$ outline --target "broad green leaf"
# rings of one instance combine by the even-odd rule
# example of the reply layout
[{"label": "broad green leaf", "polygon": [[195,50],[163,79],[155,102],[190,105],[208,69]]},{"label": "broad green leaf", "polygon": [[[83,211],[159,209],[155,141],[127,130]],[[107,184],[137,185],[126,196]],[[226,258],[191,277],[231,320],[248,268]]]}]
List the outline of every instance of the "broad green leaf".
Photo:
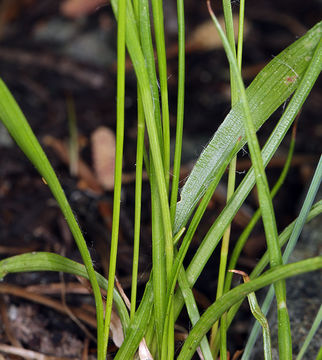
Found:
[{"label": "broad green leaf", "polygon": [[[231,221],[253,187],[255,183],[255,178],[253,169],[251,168],[246,175],[227,204],[214,223],[199,247],[186,271],[189,282],[191,286],[194,284],[211,255],[218,244],[226,228]],[[262,156],[265,166],[266,166],[278,147],[295,118],[300,109],[311,90],[322,68],[322,37],[320,43],[313,56],[308,68],[300,82],[300,83],[282,116],[265,145],[262,151]],[[175,300],[175,314],[179,312],[183,304],[183,298],[178,290]]]},{"label": "broad green leaf", "polygon": [[[42,271],[49,271],[62,272],[84,277],[84,278],[89,279],[88,275],[84,266],[72,260],[57,254],[46,252],[34,252],[32,253],[28,253],[11,257],[5,259],[0,261],[0,281],[7,275],[11,273]],[[116,306],[124,329],[126,329],[129,323],[129,317],[127,309],[119,293],[114,288],[113,298]],[[96,272],[97,281],[101,289],[107,290],[107,281],[103,276]]]},{"label": "broad green leaf", "polygon": [[[296,89],[309,64],[322,33],[322,21],[316,25],[302,37],[295,42],[278,55],[261,71],[247,89],[246,93],[256,130],[258,130],[270,116]],[[174,229],[174,233],[181,229],[187,222],[192,212],[199,200],[203,195],[220,167],[225,158],[229,155],[239,137],[243,136],[237,153],[246,142],[243,123],[244,111],[241,103],[237,103],[229,113],[217,131],[207,147],[203,151],[194,167],[181,192],[181,198],[177,205]]]}]

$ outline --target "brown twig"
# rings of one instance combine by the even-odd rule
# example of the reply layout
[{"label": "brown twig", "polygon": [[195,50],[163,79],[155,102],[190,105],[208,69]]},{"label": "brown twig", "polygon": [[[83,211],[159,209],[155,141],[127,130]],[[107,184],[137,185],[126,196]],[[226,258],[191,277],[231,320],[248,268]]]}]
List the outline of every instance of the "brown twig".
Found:
[{"label": "brown twig", "polygon": [[20,342],[14,335],[11,328],[10,322],[8,318],[8,313],[6,305],[3,299],[3,296],[0,296],[0,311],[3,324],[3,327],[6,335],[10,343],[14,346],[18,348],[22,348],[22,344]]},{"label": "brown twig", "polygon": [[70,360],[74,359],[76,360],[76,358],[71,358],[50,356],[37,352],[31,350],[27,350],[22,348],[12,346],[4,344],[0,344],[0,351],[9,354],[21,356],[23,359],[42,360]]},{"label": "brown twig", "polygon": [[80,82],[94,89],[101,89],[103,86],[105,81],[104,76],[97,72],[93,71],[70,60],[65,58],[59,58],[50,54],[45,54],[28,52],[20,49],[14,49],[2,47],[0,49],[0,60],[12,63],[27,66],[31,66],[48,70],[53,71],[63,76],[71,77]]},{"label": "brown twig", "polygon": [[[66,308],[59,302],[49,298],[42,295],[31,293],[20,287],[13,285],[2,283],[4,284],[0,284],[0,294],[8,294],[27,299],[54,309],[59,312],[66,314]],[[92,316],[80,309],[76,308],[72,308],[73,313],[81,320],[91,326],[95,328],[96,326],[96,317]]]}]

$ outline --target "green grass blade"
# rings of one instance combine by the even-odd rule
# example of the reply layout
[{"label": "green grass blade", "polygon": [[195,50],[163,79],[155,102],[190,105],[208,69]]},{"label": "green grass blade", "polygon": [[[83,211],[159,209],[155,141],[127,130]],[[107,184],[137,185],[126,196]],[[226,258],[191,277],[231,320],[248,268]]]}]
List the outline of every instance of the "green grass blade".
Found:
[{"label": "green grass blade", "polygon": [[[260,148],[245,89],[242,78],[239,71],[236,59],[227,39],[216,17],[211,8],[210,0],[207,0],[208,9],[215,26],[220,36],[228,59],[232,69],[233,69],[241,103],[245,115],[243,119],[246,136],[254,169],[260,207],[261,209],[266,241],[270,257],[270,264],[271,268],[278,266],[283,264],[282,255],[278,240],[278,235],[274,209],[269,189],[268,181],[266,176],[264,164],[261,155]],[[286,285],[284,279],[274,283],[274,286],[277,302],[279,351],[281,359],[292,359],[292,342],[289,317],[286,302]]]},{"label": "green grass blade", "polygon": [[299,275],[303,273],[317,270],[322,268],[322,256],[317,257],[290,264],[278,266],[268,271],[259,277],[245,284],[240,285],[226,293],[206,310],[198,322],[190,332],[177,359],[180,360],[185,360],[190,359],[196,350],[202,338],[209,330],[214,322],[218,320],[220,316],[230,308],[234,304],[244,299],[248,294],[277,281],[285,279],[289,277]]},{"label": "green grass blade", "polygon": [[[269,259],[268,252],[266,252],[258,263],[255,268],[250,275],[250,278],[253,279],[257,278],[264,270],[269,263]],[[291,223],[291,224],[287,226],[284,230],[279,236],[279,242],[281,249],[286,243],[290,237],[295,224],[296,220]],[[307,217],[306,222],[310,221],[322,213],[322,200],[314,204],[312,208]],[[230,325],[240,306],[241,302],[236,304],[229,310],[227,320],[228,326]],[[219,336],[216,339],[216,344],[219,343]]]},{"label": "green grass blade", "polygon": [[151,93],[153,101],[154,110],[154,114],[159,141],[161,148],[163,148],[163,139],[162,132],[163,134],[161,119],[161,115],[158,84],[156,72],[155,61],[155,57],[154,53],[151,32],[150,17],[149,0],[140,0],[139,3],[139,20],[140,38],[142,46],[142,49],[145,60],[151,88]]},{"label": "green grass blade", "polygon": [[108,280],[108,286],[105,310],[104,332],[103,345],[103,352],[101,356],[98,356],[98,360],[102,360],[106,359],[106,354],[107,350],[112,309],[114,282],[116,270],[118,243],[120,220],[121,193],[122,181],[123,147],[124,141],[124,123],[125,101],[125,69],[126,29],[126,0],[118,0],[119,11],[118,16],[117,41],[117,88],[116,111],[116,152],[115,159],[114,182],[113,211],[113,215],[110,250]]},{"label": "green grass blade", "polygon": [[[62,272],[79,276],[89,279],[86,269],[83,265],[60,255],[54,253],[44,252],[32,252],[7,258],[0,261],[0,279],[3,279],[7,275],[12,273],[29,272],[47,271]],[[125,332],[128,326],[130,321],[127,309],[119,293],[114,288],[113,297],[117,309]],[[107,290],[108,286],[108,282],[103,276],[96,272],[96,276],[98,284],[101,289]]]},{"label": "green grass blade", "polygon": [[[151,91],[150,83],[145,61],[142,51],[138,33],[137,26],[131,2],[130,0],[127,0],[127,8],[126,39],[126,43],[128,51],[132,60],[138,83],[140,89],[145,116],[147,132],[149,137],[149,142],[150,150],[154,164],[155,176],[159,194],[160,201],[161,219],[163,223],[164,233],[164,240],[166,247],[166,259],[169,269],[172,262],[171,257],[173,250],[172,229],[169,206],[168,199],[167,183],[166,182],[160,143],[159,141],[157,127],[155,122],[153,101]],[[112,0],[112,6],[116,17],[118,12],[117,2],[116,0]]]},{"label": "green grass blade", "polygon": [[[162,341],[163,325],[165,314],[165,299],[164,295],[166,292],[166,263],[163,255],[165,250],[164,246],[164,242],[159,240],[164,238],[163,233],[163,227],[162,220],[159,215],[160,202],[156,178],[157,175],[153,160],[151,157],[150,161],[151,167],[150,178],[151,194],[152,230],[152,246],[153,268],[153,273],[152,277],[153,281],[154,303],[154,312],[155,328],[157,337],[158,351],[161,354],[161,345]],[[161,116],[158,84],[155,66],[155,59],[152,41],[150,21],[149,1],[143,0],[139,4],[139,24],[141,45],[146,64],[149,79],[154,110],[154,115],[159,143],[163,150],[164,144],[163,133],[161,121]]]},{"label": "green grass blade", "polygon": [[[231,50],[236,60],[236,50],[234,30],[233,17],[231,2],[230,0],[223,0],[222,2],[224,18],[225,28],[226,37],[227,37]],[[231,97],[231,101],[232,105],[234,105],[238,99],[238,93],[235,75],[233,70],[230,64],[229,63],[230,77]],[[226,360],[227,354],[227,352],[221,356],[225,357],[221,360]]]},{"label": "green grass blade", "polygon": [[296,360],[301,360],[303,357],[308,347],[320,325],[322,321],[322,305],[321,305],[310,330],[301,348],[299,353],[296,358]]},{"label": "green grass blade", "polygon": [[237,61],[240,71],[242,67],[242,56],[243,48],[244,28],[245,8],[245,0],[241,0],[239,6],[239,19],[238,32],[237,51]]},{"label": "green grass blade", "polygon": [[0,78],[0,119],[4,124],[20,148],[36,168],[41,175],[45,180],[58,203],[72,233],[81,255],[88,273],[95,299],[97,313],[98,333],[98,348],[100,348],[103,334],[103,305],[101,296],[91,258],[84,238],[57,177],[37,139],[20,109],[4,82]]},{"label": "green grass blade", "polygon": [[[246,91],[251,113],[257,131],[267,119],[294,91],[298,86],[308,66],[319,41],[321,37],[322,27],[322,21],[316,25],[303,36],[274,58],[257,76]],[[181,192],[181,198],[177,205],[174,229],[174,234],[185,225],[198,201],[202,196],[224,158],[228,155],[235,144],[239,136],[243,137],[240,148],[245,144],[245,134],[243,128],[244,115],[242,104],[238,103],[230,112],[215,134],[209,144],[201,154]]]},{"label": "green grass blade", "polygon": [[[251,312],[262,328],[263,330],[263,336],[264,358],[266,360],[272,360],[271,341],[269,325],[267,319],[261,309],[258,303],[255,293],[251,291],[247,296]],[[228,270],[232,273],[235,273],[243,276],[243,279],[245,283],[249,282],[250,280],[249,276],[245,272],[237,270]]]},{"label": "green grass blade", "polygon": [[[255,183],[255,179],[253,169],[251,169],[240,184],[232,197],[214,223],[199,247],[187,270],[187,275],[191,287],[197,279],[209,258],[218,244],[226,228],[233,218],[241,205],[245,200]],[[320,72],[322,65],[322,57],[317,52],[313,57],[305,74],[281,118],[264,147],[262,151],[262,155],[265,167],[280,144],[308,95]],[[176,294],[175,303],[176,310],[175,314],[176,316],[184,304],[180,292]]]},{"label": "green grass blade", "polygon": [[316,360],[322,360],[322,346],[321,346],[316,358]]},{"label": "green grass blade", "polygon": [[[238,239],[234,248],[231,254],[228,269],[235,269],[240,254],[250,234],[261,216],[261,212],[259,208],[255,213],[250,221]],[[271,192],[271,197],[274,198],[277,193],[284,182],[291,164],[292,157],[294,152],[296,127],[295,125],[293,128],[290,146],[287,158],[282,171]],[[225,280],[224,291],[225,292],[229,291],[231,285],[232,277],[232,272],[228,272]],[[216,335],[215,343],[218,344],[219,334]],[[223,325],[221,320],[221,326]]]},{"label": "green grass blade", "polygon": [[176,205],[178,197],[179,180],[180,176],[180,170],[182,146],[183,131],[184,113],[184,105],[185,83],[185,33],[184,10],[184,0],[177,0],[178,26],[178,83],[177,106],[176,136],[173,170],[172,183],[171,189],[170,210],[172,225],[174,221],[176,209]]},{"label": "green grass blade", "polygon": [[[249,223],[244,230],[238,239],[234,248],[231,254],[228,269],[235,269],[239,256],[250,234],[261,216],[261,212],[259,208],[253,216]],[[295,130],[293,130],[292,135],[291,141],[288,153],[287,158],[282,171],[277,181],[272,189],[271,196],[273,199],[283,184],[289,170],[294,151],[295,143]],[[232,277],[232,273],[228,273],[225,282],[225,292],[230,289]]]},{"label": "green grass blade", "polygon": [[126,336],[122,345],[115,356],[115,360],[129,360],[135,353],[148,327],[148,324],[150,320],[152,310],[153,300],[152,283],[153,282],[149,281],[146,286],[144,295],[136,313],[127,330]]},{"label": "green grass blade", "polygon": [[143,161],[144,139],[145,128],[143,108],[142,107],[141,96],[138,88],[138,114],[137,137],[137,143],[136,164],[135,187],[135,206],[134,225],[133,258],[132,271],[131,294],[131,312],[130,310],[131,319],[133,319],[136,309],[137,287],[139,260],[140,237],[141,221],[141,212],[142,190],[142,181]]},{"label": "green grass blade", "polygon": [[[175,287],[180,271],[181,273],[179,280],[179,285],[184,287],[184,296],[186,305],[190,319],[193,325],[196,323],[199,318],[199,314],[190,288],[186,285],[188,282],[182,266],[184,258],[188,250],[191,241],[200,221],[215,190],[228,164],[228,157],[225,162],[223,162],[219,171],[213,181],[210,185],[197,210],[193,218],[181,245],[178,254],[176,255],[172,270],[170,284],[167,293],[167,303],[168,308],[166,314],[169,314]],[[206,358],[209,358],[209,346],[208,342],[204,340],[201,345],[201,349],[204,354],[208,354]],[[167,317],[165,323],[167,325]],[[237,149],[238,143],[235,146]]]},{"label": "green grass blade", "polygon": [[[190,321],[193,327],[197,323],[200,318],[200,316],[197,305],[196,300],[193,294],[188,282],[184,270],[183,265],[180,270],[178,278],[181,291],[182,291]],[[207,336],[204,336],[201,340],[200,344],[200,348],[205,360],[213,360],[213,358]]]},{"label": "green grass blade", "polygon": [[[222,163],[221,167],[210,185],[207,190],[205,195],[201,201],[185,235],[183,239],[178,253],[175,258],[174,264],[172,270],[170,286],[168,290],[168,296],[173,293],[179,272],[180,266],[183,264],[184,258],[187,252],[192,239],[204,213],[223,174],[224,174],[225,170],[228,165],[228,158],[225,159],[227,160]],[[235,148],[240,144],[236,143]]]},{"label": "green grass blade", "polygon": [[[305,223],[317,192],[320,186],[322,178],[322,155],[321,157],[316,170],[309,189],[303,205],[299,215],[295,222],[291,235],[286,248],[283,255],[283,260],[286,264],[298,240],[300,234]],[[257,338],[259,329],[257,324],[255,324],[248,339],[242,359],[247,359],[247,357],[251,352]],[[262,310],[264,314],[267,314],[273,299],[273,293],[272,289],[270,289],[263,303]]]},{"label": "green grass blade", "polygon": [[[168,195],[166,183],[164,176],[164,170],[160,144],[158,137],[158,134],[155,122],[153,101],[151,93],[150,83],[145,61],[142,51],[136,21],[133,10],[131,1],[127,0],[126,31],[126,43],[128,51],[130,55],[137,78],[139,87],[141,92],[143,106],[145,115],[147,132],[149,137],[149,142],[151,154],[155,165],[156,177],[160,200],[161,207],[162,220],[164,228],[165,241],[168,247],[172,246],[172,230],[169,207],[168,200]],[[111,2],[115,16],[117,16],[118,10],[117,0],[112,0]]]},{"label": "green grass blade", "polygon": [[[140,311],[140,317],[137,313],[136,321],[133,321],[133,325],[137,331],[132,332],[126,336],[123,344],[118,352],[117,359],[128,360],[127,356],[129,349],[134,352],[129,352],[129,354],[134,354],[144,334],[144,330],[139,335],[139,330],[147,328],[149,319],[144,315],[152,310],[153,299],[152,282],[148,282],[144,295],[142,299],[139,307]],[[295,223],[295,220],[282,233],[279,238],[280,242],[280,246],[282,246],[286,243],[289,238]],[[310,221],[321,213],[322,213],[322,200],[314,205],[308,216],[307,221]],[[250,276],[255,278],[259,276],[259,275],[268,264],[268,253],[263,258],[260,265],[256,267],[254,271]],[[228,325],[230,324],[238,309],[240,302],[236,304],[238,305],[233,306],[228,315]],[[175,315],[178,316],[181,307],[179,302],[176,310],[177,310]],[[139,320],[141,326],[135,327],[135,326]],[[180,302],[180,297],[177,297],[178,301]]]},{"label": "green grass blade", "polygon": [[166,271],[165,250],[164,242],[162,241],[163,237],[163,226],[159,214],[160,204],[154,170],[154,166],[153,162],[151,168],[152,170],[150,178],[151,190],[151,197],[152,243],[152,260],[153,268],[152,273],[154,301],[154,312],[155,328],[157,339],[159,355],[161,354],[162,338],[166,308],[166,300],[165,296],[167,287],[167,275]]},{"label": "green grass blade", "polygon": [[155,36],[155,41],[157,52],[158,67],[159,73],[160,84],[161,104],[162,114],[163,136],[163,149],[162,153],[163,155],[164,175],[168,191],[169,187],[170,165],[170,124],[169,115],[168,92],[168,87],[167,82],[168,80],[167,69],[166,48],[164,30],[163,3],[163,1],[158,0],[151,0],[152,6],[153,17]]},{"label": "green grass blade", "polygon": [[[238,37],[238,45],[237,43],[238,50],[236,55],[236,49],[234,37],[234,29],[232,9],[230,0],[223,0],[223,8],[225,20],[226,35],[233,54],[237,62],[239,72],[241,72],[243,36],[244,28],[244,0],[240,2]],[[226,268],[228,253],[230,239],[231,223],[225,231],[222,241],[217,289],[216,299],[220,297],[225,290],[224,285],[225,279],[227,275]],[[223,314],[220,320],[220,355],[223,360],[227,360],[227,345],[226,314]],[[229,167],[227,191],[227,203],[235,190],[236,172],[237,156],[234,156],[231,161]],[[233,74],[233,70],[230,64],[230,71],[231,97],[231,103],[232,107],[237,101],[239,96],[236,82],[236,78]],[[216,359],[219,349],[214,348],[213,343],[218,329],[219,321],[212,326],[210,338],[210,342],[214,356]]]}]

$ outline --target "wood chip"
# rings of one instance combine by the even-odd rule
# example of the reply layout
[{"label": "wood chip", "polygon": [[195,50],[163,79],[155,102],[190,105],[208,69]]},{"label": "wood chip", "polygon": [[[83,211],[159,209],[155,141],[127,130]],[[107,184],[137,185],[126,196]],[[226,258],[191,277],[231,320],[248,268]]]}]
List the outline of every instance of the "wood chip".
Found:
[{"label": "wood chip", "polygon": [[114,132],[110,129],[106,127],[101,126],[94,131],[91,136],[93,163],[93,165],[97,179],[101,186],[106,190],[113,190],[114,186],[114,179],[115,157],[115,146],[116,144]]},{"label": "wood chip", "polygon": [[106,0],[66,0],[61,4],[60,9],[61,13],[65,16],[73,18],[77,18],[85,16],[90,14],[94,12],[100,7],[108,3],[107,2]]},{"label": "wood chip", "polygon": [[[187,47],[188,51],[207,51],[217,49],[222,47],[222,42],[220,37],[211,19],[205,22],[198,26],[188,39],[187,42]],[[234,30],[235,39],[237,39],[238,31],[238,17],[236,14],[233,18]],[[247,33],[249,28],[248,24],[245,19],[244,26],[244,38]],[[224,17],[219,17],[218,19],[221,26],[224,28]]]}]

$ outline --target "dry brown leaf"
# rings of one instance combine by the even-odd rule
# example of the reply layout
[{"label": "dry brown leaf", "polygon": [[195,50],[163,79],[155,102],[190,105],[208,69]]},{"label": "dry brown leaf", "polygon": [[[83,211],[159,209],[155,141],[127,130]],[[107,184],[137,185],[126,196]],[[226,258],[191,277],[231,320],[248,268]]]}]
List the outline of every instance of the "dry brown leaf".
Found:
[{"label": "dry brown leaf", "polygon": [[234,354],[234,355],[232,359],[232,360],[236,360],[239,359],[242,354],[244,350],[237,350]]},{"label": "dry brown leaf", "polygon": [[104,189],[109,190],[113,190],[114,184],[114,178],[115,156],[115,137],[114,133],[111,129],[102,126],[98,128],[92,133],[91,138],[93,161],[93,165],[96,175],[97,180]]},{"label": "dry brown leaf", "polygon": [[107,0],[66,0],[61,4],[60,9],[61,13],[65,16],[73,18],[76,18],[88,15],[94,12],[100,7],[108,3]]},{"label": "dry brown leaf", "polygon": [[[188,39],[187,42],[187,49],[191,51],[198,50],[203,51],[207,51],[223,47],[222,46],[222,42],[218,33],[211,19],[199,25]],[[236,40],[238,33],[238,16],[234,14],[233,21],[235,36]],[[248,33],[249,25],[245,19],[244,26],[244,36]],[[218,19],[221,26],[224,28],[224,17],[219,17]]]},{"label": "dry brown leaf", "polygon": [[[121,321],[116,310],[115,310],[113,305],[111,316],[110,327],[110,328],[112,335],[112,339],[114,343],[117,347],[121,346],[124,340],[124,335]],[[92,292],[91,286],[89,280],[84,278],[80,276],[76,276],[83,286],[84,286],[88,289],[89,293],[93,293]],[[105,297],[106,293],[101,288],[101,293],[102,291]]]},{"label": "dry brown leaf", "polygon": [[112,309],[111,318],[110,327],[112,334],[112,339],[114,343],[117,347],[120,347],[122,344],[124,340],[124,337],[122,325],[119,317],[117,313],[114,309]]},{"label": "dry brown leaf", "polygon": [[139,359],[142,360],[153,360],[153,359],[152,355],[149,350],[146,343],[145,338],[143,338],[140,343],[139,348]]},{"label": "dry brown leaf", "polygon": [[[93,172],[85,162],[79,157],[78,164],[78,174],[77,174],[80,179],[78,187],[83,190],[88,190],[93,192],[96,194],[102,194],[103,191],[100,185],[94,175]],[[60,140],[48,135],[43,138],[43,143],[47,146],[51,147],[65,164],[69,165],[70,160],[69,157],[69,153],[68,148],[64,142]]]}]

